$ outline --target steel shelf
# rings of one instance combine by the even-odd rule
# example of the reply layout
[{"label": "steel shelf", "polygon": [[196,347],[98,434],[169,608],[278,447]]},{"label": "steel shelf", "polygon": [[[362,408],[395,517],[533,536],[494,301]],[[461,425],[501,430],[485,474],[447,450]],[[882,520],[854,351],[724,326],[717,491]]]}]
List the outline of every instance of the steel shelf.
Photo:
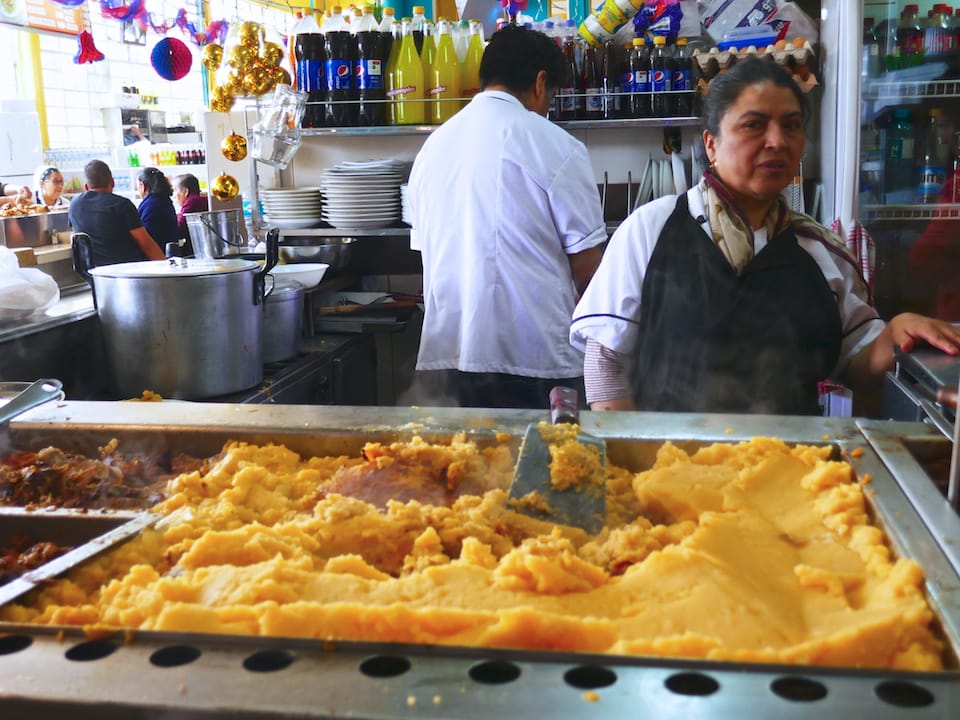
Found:
[{"label": "steel shelf", "polygon": [[862,207],[863,219],[876,221],[895,220],[916,220],[920,221],[939,220],[960,220],[960,204],[899,205],[866,205]]},{"label": "steel shelf", "polygon": [[960,97],[960,80],[893,81],[877,80],[870,80],[865,83],[863,89],[863,98],[871,100],[899,100],[904,99],[927,98],[935,99],[940,98]]},{"label": "steel shelf", "polygon": [[[637,118],[606,120],[588,120],[556,121],[556,125],[569,130],[625,128],[645,128],[699,126],[702,119],[696,115],[687,117],[651,118]],[[329,136],[333,135],[392,136],[426,135],[433,132],[440,125],[406,125],[396,126],[305,128],[301,130],[302,137]]]}]

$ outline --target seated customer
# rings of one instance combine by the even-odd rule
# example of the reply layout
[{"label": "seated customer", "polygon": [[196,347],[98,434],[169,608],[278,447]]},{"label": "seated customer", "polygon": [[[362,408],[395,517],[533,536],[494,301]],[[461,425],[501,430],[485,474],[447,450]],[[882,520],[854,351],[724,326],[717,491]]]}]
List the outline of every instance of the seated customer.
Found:
[{"label": "seated customer", "polygon": [[185,215],[189,213],[204,212],[209,210],[208,198],[200,192],[199,180],[193,175],[188,173],[178,176],[175,180],[175,196],[180,208],[177,217],[179,233],[179,237],[186,240],[183,250],[183,255],[193,255],[192,246],[187,226]]},{"label": "seated customer", "polygon": [[69,222],[74,231],[88,234],[92,242],[94,266],[148,260],[164,260],[164,253],[143,226],[136,208],[130,200],[113,193],[114,181],[109,165],[99,160],[91,160],[84,167],[85,191],[71,202],[69,212]]},{"label": "seated customer", "polygon": [[146,230],[162,250],[169,243],[176,243],[178,239],[177,215],[171,200],[173,189],[169,181],[161,171],[154,167],[147,167],[140,171],[138,178],[138,192],[142,200],[138,208],[139,216]]}]

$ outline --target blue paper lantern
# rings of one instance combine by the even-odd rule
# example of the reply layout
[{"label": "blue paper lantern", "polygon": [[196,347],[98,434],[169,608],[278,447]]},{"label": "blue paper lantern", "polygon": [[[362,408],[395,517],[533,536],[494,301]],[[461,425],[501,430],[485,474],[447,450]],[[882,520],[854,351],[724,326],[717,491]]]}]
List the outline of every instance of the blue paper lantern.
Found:
[{"label": "blue paper lantern", "polygon": [[192,54],[189,48],[181,41],[175,38],[164,38],[156,44],[151,52],[151,64],[159,75],[166,80],[176,81],[184,77],[189,71],[192,65]]}]

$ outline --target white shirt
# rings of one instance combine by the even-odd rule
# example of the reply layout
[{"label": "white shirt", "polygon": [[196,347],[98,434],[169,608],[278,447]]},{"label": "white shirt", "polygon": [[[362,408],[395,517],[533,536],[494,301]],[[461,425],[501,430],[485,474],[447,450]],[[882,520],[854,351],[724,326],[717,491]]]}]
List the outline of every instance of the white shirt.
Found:
[{"label": "white shirt", "polygon": [[[641,294],[645,272],[661,232],[675,207],[677,195],[661,198],[641,206],[624,221],[613,235],[598,269],[575,310],[570,332],[570,342],[582,350],[589,337],[601,345],[622,354],[632,353],[638,342]],[[837,378],[856,354],[882,332],[884,324],[875,310],[859,292],[856,271],[851,264],[839,260],[819,241],[797,237],[798,243],[816,262],[836,299],[843,329],[843,336],[839,361],[830,377]],[[701,226],[712,239],[699,184],[686,192],[691,217],[705,219]],[[767,243],[766,230],[759,230],[754,233],[755,252],[759,252]]]},{"label": "white shirt", "polygon": [[568,257],[607,240],[597,188],[585,146],[556,125],[525,108],[515,96],[494,90],[479,93],[466,107],[431,134],[415,159],[408,188],[411,210],[411,247],[423,253],[425,314],[417,366],[421,370],[454,369],[547,378],[581,376],[583,355],[569,344],[568,332],[574,304],[575,290]]}]

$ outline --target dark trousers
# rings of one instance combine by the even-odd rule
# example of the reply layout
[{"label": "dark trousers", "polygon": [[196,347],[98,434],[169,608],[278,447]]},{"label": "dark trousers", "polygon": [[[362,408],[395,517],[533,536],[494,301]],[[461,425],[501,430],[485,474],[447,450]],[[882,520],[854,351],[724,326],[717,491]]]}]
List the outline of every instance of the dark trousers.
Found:
[{"label": "dark trousers", "polygon": [[472,373],[453,370],[421,372],[430,385],[461,407],[510,408],[534,408],[549,409],[549,393],[552,388],[559,385],[577,389],[580,406],[584,407],[585,392],[582,376],[571,378],[538,378],[499,373]]}]

